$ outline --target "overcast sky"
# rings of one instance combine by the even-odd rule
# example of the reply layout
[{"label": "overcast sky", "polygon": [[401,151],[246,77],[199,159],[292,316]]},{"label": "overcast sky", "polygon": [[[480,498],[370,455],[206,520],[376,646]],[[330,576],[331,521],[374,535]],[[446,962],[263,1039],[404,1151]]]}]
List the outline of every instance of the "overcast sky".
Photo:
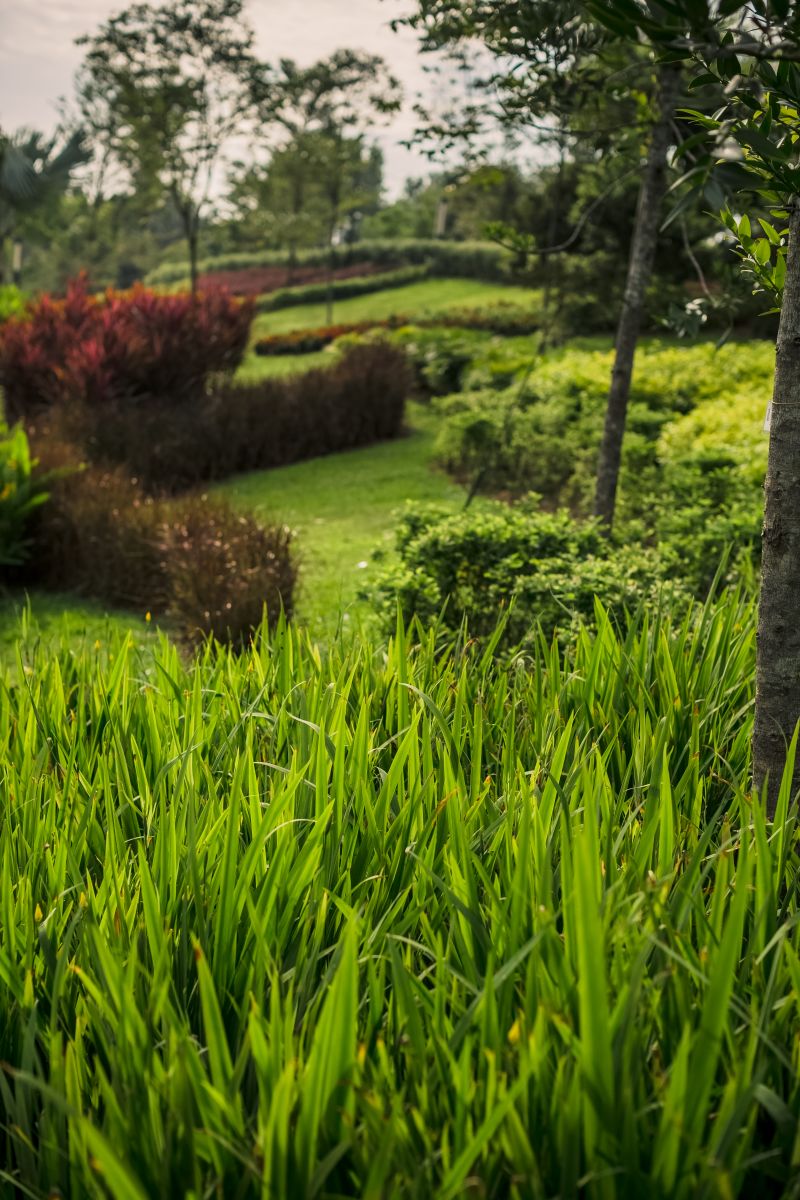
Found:
[{"label": "overcast sky", "polygon": [[[307,64],[342,47],[364,49],[384,56],[405,87],[407,98],[406,111],[376,137],[385,151],[387,184],[390,194],[397,194],[406,176],[426,174],[432,165],[419,154],[402,148],[398,143],[412,134],[414,121],[408,101],[428,87],[413,35],[406,31],[395,35],[388,26],[389,20],[410,10],[409,0],[248,0],[249,17],[257,33],[259,55],[267,61],[289,56]],[[70,94],[72,76],[82,56],[73,39],[94,29],[101,21],[125,6],[127,0],[0,0],[0,127],[12,130],[24,125],[50,131],[57,121],[57,99]]]}]

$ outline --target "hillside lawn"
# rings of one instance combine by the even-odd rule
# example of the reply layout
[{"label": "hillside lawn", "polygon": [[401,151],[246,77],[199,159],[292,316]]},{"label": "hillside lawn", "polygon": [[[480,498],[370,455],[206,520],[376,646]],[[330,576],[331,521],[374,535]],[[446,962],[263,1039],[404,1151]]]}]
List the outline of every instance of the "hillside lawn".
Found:
[{"label": "hillside lawn", "polygon": [[[302,570],[295,615],[321,638],[337,629],[341,615],[354,624],[367,614],[366,606],[355,603],[357,591],[368,581],[376,547],[391,545],[395,512],[408,501],[441,503],[456,509],[463,503],[464,490],[430,466],[436,419],[422,405],[409,405],[407,436],[396,441],[228,480],[217,489],[237,504],[269,520],[280,520],[293,527]],[[13,656],[21,614],[29,605],[35,632],[45,643],[65,635],[74,642],[107,640],[110,628],[148,634],[143,615],[115,612],[108,617],[103,606],[65,594],[12,591],[0,596],[0,657]],[[407,313],[419,317],[454,308],[487,307],[501,302],[534,307],[539,295],[534,290],[463,279],[441,279],[340,301],[333,310],[336,324]],[[243,381],[304,371],[328,363],[332,355],[326,349],[315,354],[259,357],[250,350],[236,378]],[[253,326],[253,340],[271,333],[325,324],[325,305],[308,305],[257,316]]]}]

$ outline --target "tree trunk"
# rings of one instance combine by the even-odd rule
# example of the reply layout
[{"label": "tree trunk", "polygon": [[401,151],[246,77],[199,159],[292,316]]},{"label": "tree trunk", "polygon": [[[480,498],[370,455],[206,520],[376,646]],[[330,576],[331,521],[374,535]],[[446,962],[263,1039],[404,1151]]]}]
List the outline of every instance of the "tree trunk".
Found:
[{"label": "tree trunk", "polygon": [[[787,266],[776,350],[776,366],[771,415],[762,540],[762,560],[757,645],[755,724],[753,738],[753,770],[755,787],[761,791],[766,782],[769,814],[774,815],[788,747],[800,715],[800,623],[796,617],[800,588],[800,199],[794,198],[791,207]],[[795,796],[800,786],[800,754],[794,768],[791,791]]]},{"label": "tree trunk", "polygon": [[198,284],[198,253],[199,231],[196,221],[192,220],[187,231],[187,240],[189,256],[190,280],[190,290],[193,297],[197,296]]},{"label": "tree trunk", "polygon": [[[540,255],[540,271],[544,278],[544,287],[542,303],[542,320],[539,345],[539,353],[544,353],[554,341],[553,336],[552,292],[554,281],[559,289],[559,301],[557,308],[561,307],[560,302],[562,291],[561,283],[564,274],[557,264],[555,255]],[[557,172],[551,198],[551,211],[548,224],[547,237],[547,246],[554,246],[558,235],[558,224],[561,207],[562,184],[565,166],[565,143],[559,138],[559,156]]]},{"label": "tree trunk", "polygon": [[594,512],[609,529],[613,521],[622,447],[635,353],[641,327],[646,289],[650,281],[657,242],[662,202],[666,189],[667,156],[671,139],[671,126],[678,96],[679,74],[675,68],[667,66],[660,69],[658,83],[658,119],[654,125],[639,194],[622,309],[618,325],[611,384],[608,396],[603,437],[598,462]]},{"label": "tree trunk", "polygon": [[331,215],[329,231],[327,275],[326,286],[326,325],[331,326],[333,322],[334,288],[335,253],[334,240],[338,219],[338,203]]},{"label": "tree trunk", "polygon": [[304,205],[304,179],[297,174],[293,179],[292,190],[292,207],[291,211],[292,221],[292,231],[290,235],[289,263],[288,270],[287,283],[290,287],[295,281],[298,253],[298,238],[297,227]]},{"label": "tree trunk", "polygon": [[22,274],[24,247],[21,239],[15,238],[12,244],[12,282],[14,286],[21,289],[22,285]]}]

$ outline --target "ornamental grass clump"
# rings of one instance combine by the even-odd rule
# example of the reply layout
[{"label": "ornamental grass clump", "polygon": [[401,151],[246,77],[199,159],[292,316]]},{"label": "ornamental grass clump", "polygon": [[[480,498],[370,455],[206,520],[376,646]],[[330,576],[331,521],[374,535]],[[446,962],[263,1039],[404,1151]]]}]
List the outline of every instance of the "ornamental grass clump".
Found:
[{"label": "ornamental grass clump", "polygon": [[0,1168],[7,1193],[76,1197],[399,1197],[454,1200],[462,1196],[684,1200],[795,1196],[799,1150],[800,860],[796,812],[784,787],[773,823],[749,788],[754,626],[753,605],[731,595],[719,604],[631,620],[617,631],[598,609],[595,632],[580,628],[563,649],[540,637],[522,658],[428,628],[398,629],[387,645],[351,638],[321,649],[282,619],[241,654],[208,645],[190,662],[164,638],[140,651],[127,639],[55,653],[31,637],[0,676]]},{"label": "ornamental grass clump", "polygon": [[[133,611],[166,618],[184,639],[195,642],[209,636],[237,644],[246,643],[267,613],[273,623],[282,611],[291,616],[297,573],[290,532],[284,525],[269,525],[235,511],[223,498],[194,494],[176,500],[148,495],[123,468],[85,467],[65,473],[51,484],[49,502],[38,511],[29,579],[55,589],[69,589]],[[75,461],[75,448],[56,444],[45,451],[46,462]]]}]

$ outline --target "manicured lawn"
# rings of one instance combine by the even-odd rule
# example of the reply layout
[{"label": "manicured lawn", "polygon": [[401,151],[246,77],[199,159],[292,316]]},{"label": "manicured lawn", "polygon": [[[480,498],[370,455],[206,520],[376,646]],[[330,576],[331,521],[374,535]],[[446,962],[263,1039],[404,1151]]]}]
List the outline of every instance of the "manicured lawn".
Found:
[{"label": "manicured lawn", "polygon": [[[408,409],[409,435],[397,440],[272,470],[232,478],[217,488],[244,510],[287,523],[295,532],[295,549],[302,565],[296,616],[318,637],[329,637],[342,617],[347,625],[369,619],[369,607],[357,601],[357,592],[369,579],[377,548],[391,549],[397,511],[408,501],[433,502],[456,509],[464,503],[464,491],[431,465],[436,422],[430,410],[413,402]],[[107,641],[112,631],[133,630],[138,640],[149,636],[143,614],[107,613],[102,605],[85,602],[69,595],[33,592],[30,596],[34,635],[28,642],[32,646],[36,638],[49,645],[64,636],[72,643]],[[25,594],[16,591],[0,598],[0,658],[13,657],[13,645],[26,604]]]},{"label": "manicured lawn", "polygon": [[[426,316],[453,308],[483,308],[501,303],[538,308],[541,294],[535,289],[460,279],[436,279],[335,302],[332,318],[335,324],[357,322],[373,318],[382,319],[397,315]],[[326,307],[324,303],[291,307],[258,315],[253,326],[253,338],[296,329],[320,327],[326,324]]]},{"label": "manicured lawn", "polygon": [[367,606],[356,601],[357,590],[369,581],[377,548],[391,549],[396,512],[409,500],[440,503],[457,510],[464,502],[465,491],[430,466],[436,423],[429,411],[419,404],[409,405],[409,435],[398,440],[265,472],[256,472],[227,481],[218,489],[240,506],[272,520],[283,520],[296,532],[295,547],[300,557],[302,571],[297,616],[310,626],[313,636],[326,636],[336,629],[340,613],[346,623],[354,624],[370,616]]},{"label": "manicured lawn", "polygon": [[[464,491],[431,465],[436,420],[425,406],[409,405],[409,435],[397,441],[229,480],[219,489],[243,508],[290,525],[296,532],[295,547],[302,563],[297,615],[317,637],[330,635],[342,616],[348,624],[369,618],[369,607],[356,601],[357,591],[369,580],[376,549],[392,546],[395,513],[408,501],[441,503],[456,509],[464,502]],[[452,308],[486,307],[501,302],[535,306],[538,294],[533,290],[461,279],[433,280],[336,303],[334,321],[343,323],[398,314],[422,316]],[[31,592],[32,634],[28,644],[53,642],[65,635],[71,643],[105,641],[113,630],[133,630],[137,637],[148,637],[142,614],[107,613],[103,605],[78,600],[71,595]],[[331,362],[331,352],[261,358],[250,351],[236,377],[243,382],[304,371]],[[325,324],[325,305],[298,306],[257,317],[252,338],[270,333]],[[22,592],[0,593],[0,659],[11,656],[27,598]]]},{"label": "manicured lawn", "polygon": [[34,590],[28,593],[17,590],[0,593],[0,660],[11,661],[15,656],[15,645],[21,629],[25,630],[23,658],[27,665],[34,664],[39,653],[48,653],[63,640],[74,646],[77,652],[83,645],[100,649],[122,633],[131,631],[137,644],[142,645],[153,639],[152,627],[147,624],[144,615],[106,609],[102,604],[83,600],[70,594]]},{"label": "manicured lawn", "polygon": [[282,377],[307,371],[317,367],[329,365],[332,355],[326,350],[300,355],[292,355],[260,356],[249,350],[236,375],[237,381],[246,384],[267,377]]}]

